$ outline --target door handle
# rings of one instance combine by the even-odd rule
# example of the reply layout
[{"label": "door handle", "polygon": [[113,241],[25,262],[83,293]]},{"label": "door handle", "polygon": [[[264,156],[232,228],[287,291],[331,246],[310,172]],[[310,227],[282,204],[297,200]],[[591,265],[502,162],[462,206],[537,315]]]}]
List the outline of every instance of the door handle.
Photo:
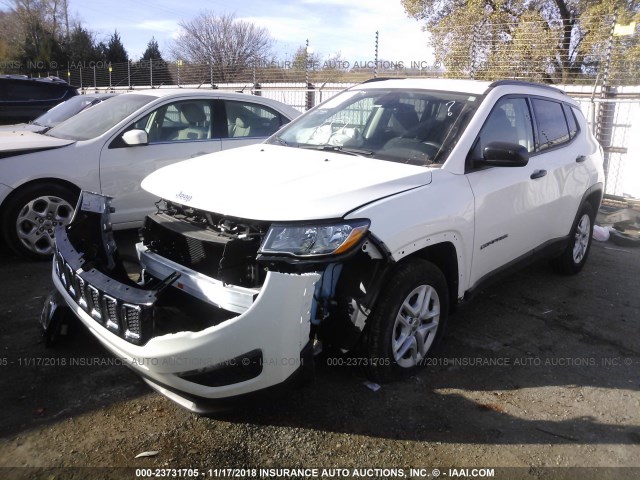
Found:
[{"label": "door handle", "polygon": [[587,157],[584,155],[580,155],[576,158],[576,162],[579,163],[581,163],[585,161]]},{"label": "door handle", "polygon": [[547,171],[543,169],[538,169],[540,170],[536,170],[531,174],[530,178],[532,179],[535,179],[543,177],[547,174]]},{"label": "door handle", "polygon": [[200,152],[190,155],[190,158],[194,158],[202,155],[204,155],[208,152]]}]

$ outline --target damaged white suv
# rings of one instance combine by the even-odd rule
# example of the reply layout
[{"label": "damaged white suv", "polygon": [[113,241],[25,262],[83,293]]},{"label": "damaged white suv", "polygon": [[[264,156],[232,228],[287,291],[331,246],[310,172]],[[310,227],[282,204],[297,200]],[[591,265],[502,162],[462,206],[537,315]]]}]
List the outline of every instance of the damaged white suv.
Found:
[{"label": "damaged white suv", "polygon": [[41,320],[49,339],[59,331],[60,306],[67,306],[111,352],[126,361],[155,389],[193,411],[203,411],[210,401],[233,398],[282,384],[312,365],[314,348],[321,344],[355,352],[370,379],[384,382],[414,372],[442,336],[450,309],[508,268],[543,254],[551,256],[559,271],[577,273],[588,257],[594,216],[601,202],[603,181],[602,150],[590,132],[576,102],[556,88],[514,81],[487,82],[408,79],[369,82],[350,88],[297,119],[263,144],[205,156],[162,168],[144,179],[142,187],[158,197],[157,213],[147,216],[138,246],[140,277],[134,282],[120,263],[109,225],[109,198],[83,192],[71,224],[58,230],[53,279],[58,293],[46,303]]}]

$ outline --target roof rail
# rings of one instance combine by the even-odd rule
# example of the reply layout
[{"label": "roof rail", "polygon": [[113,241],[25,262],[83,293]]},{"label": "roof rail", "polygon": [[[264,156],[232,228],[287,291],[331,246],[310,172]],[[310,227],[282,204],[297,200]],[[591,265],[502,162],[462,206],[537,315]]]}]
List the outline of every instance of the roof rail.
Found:
[{"label": "roof rail", "polygon": [[505,86],[509,85],[533,87],[547,89],[553,91],[557,93],[561,93],[566,95],[566,92],[556,87],[547,84],[517,80],[511,80],[507,79],[505,80],[500,80],[492,82],[488,87],[490,89],[500,86]]}]

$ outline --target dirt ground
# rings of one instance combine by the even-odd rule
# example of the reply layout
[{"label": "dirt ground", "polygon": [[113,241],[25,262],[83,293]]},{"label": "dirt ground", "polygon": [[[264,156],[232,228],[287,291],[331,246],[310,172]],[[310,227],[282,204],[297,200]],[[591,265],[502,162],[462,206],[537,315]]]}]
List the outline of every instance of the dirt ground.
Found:
[{"label": "dirt ground", "polygon": [[[448,333],[433,362],[417,376],[404,382],[385,385],[378,391],[368,389],[358,367],[318,365],[314,382],[276,399],[267,399],[216,417],[198,417],[157,395],[126,367],[113,364],[113,359],[86,331],[80,331],[67,343],[48,350],[41,341],[38,320],[43,301],[51,286],[49,263],[30,263],[0,253],[0,478],[143,478],[144,473],[133,468],[198,468],[200,478],[352,478],[435,477],[439,468],[441,477],[471,478],[492,473],[475,469],[493,468],[494,478],[640,478],[640,250],[595,243],[584,271],[576,277],[557,276],[542,261],[502,281],[459,309],[450,320]],[[156,475],[191,477],[194,472],[153,470]],[[156,451],[154,456],[134,458],[138,453]],[[285,468],[321,470],[289,473]]]}]

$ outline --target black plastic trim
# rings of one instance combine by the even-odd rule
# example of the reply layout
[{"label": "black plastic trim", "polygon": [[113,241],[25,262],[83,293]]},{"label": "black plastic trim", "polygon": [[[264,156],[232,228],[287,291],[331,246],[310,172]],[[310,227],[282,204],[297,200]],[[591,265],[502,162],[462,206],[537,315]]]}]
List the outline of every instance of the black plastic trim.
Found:
[{"label": "black plastic trim", "polygon": [[[310,340],[305,346],[300,353],[300,365],[294,373],[282,382],[269,387],[244,394],[221,398],[212,399],[186,393],[175,388],[161,383],[137,370],[134,371],[149,382],[167,390],[178,396],[195,404],[199,413],[211,413],[222,412],[236,409],[245,405],[250,402],[266,399],[265,397],[273,395],[278,395],[302,381],[314,375],[313,343]],[[130,368],[134,368],[126,364]]]},{"label": "black plastic trim", "polygon": [[190,382],[209,387],[218,387],[235,384],[258,377],[263,371],[263,357],[262,350],[255,349],[246,353],[231,359],[221,362],[210,367],[179,373],[178,376]]},{"label": "black plastic trim", "polygon": [[502,266],[488,273],[481,278],[470,288],[465,293],[463,300],[466,302],[475,296],[481,291],[498,281],[528,265],[542,258],[549,257],[561,254],[570,239],[570,235],[550,240]]}]

